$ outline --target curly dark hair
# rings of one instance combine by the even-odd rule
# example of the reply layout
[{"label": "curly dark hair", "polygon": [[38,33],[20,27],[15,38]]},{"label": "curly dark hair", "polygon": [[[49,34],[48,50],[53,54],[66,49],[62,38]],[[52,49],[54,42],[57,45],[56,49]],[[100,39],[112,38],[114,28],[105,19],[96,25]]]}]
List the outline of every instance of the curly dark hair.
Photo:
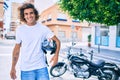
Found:
[{"label": "curly dark hair", "polygon": [[25,18],[24,17],[24,10],[27,9],[32,8],[34,11],[35,15],[35,19],[38,20],[39,18],[39,14],[37,10],[34,6],[33,4],[29,3],[25,3],[20,7],[17,9],[21,12],[19,12],[19,16],[21,21],[26,22]]}]

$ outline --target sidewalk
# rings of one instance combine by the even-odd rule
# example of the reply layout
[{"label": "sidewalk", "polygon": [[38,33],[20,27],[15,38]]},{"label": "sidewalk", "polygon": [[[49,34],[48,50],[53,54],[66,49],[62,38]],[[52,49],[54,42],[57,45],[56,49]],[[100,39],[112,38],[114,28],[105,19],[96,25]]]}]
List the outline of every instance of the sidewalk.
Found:
[{"label": "sidewalk", "polygon": [[1,46],[5,45],[3,46],[9,46],[14,45],[15,41],[16,40],[10,39],[1,39],[0,37],[0,46],[3,45]]}]

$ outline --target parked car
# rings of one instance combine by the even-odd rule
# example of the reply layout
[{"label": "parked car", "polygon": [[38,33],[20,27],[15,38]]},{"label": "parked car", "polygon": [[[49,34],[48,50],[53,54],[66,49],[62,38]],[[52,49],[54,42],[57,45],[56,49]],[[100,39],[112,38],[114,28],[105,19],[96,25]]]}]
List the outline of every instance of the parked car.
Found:
[{"label": "parked car", "polygon": [[5,36],[6,39],[15,39],[15,31],[10,31],[6,33]]}]

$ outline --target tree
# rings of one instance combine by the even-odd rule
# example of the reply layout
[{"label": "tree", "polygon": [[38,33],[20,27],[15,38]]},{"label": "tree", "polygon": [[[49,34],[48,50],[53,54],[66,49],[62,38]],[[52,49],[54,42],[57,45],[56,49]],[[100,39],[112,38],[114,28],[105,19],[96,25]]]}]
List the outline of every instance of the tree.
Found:
[{"label": "tree", "polygon": [[61,0],[57,3],[59,4],[61,9],[69,14],[72,18],[81,20],[81,21],[85,20],[89,22],[93,22],[102,24],[111,25],[118,25],[116,24],[120,23],[120,0]]}]

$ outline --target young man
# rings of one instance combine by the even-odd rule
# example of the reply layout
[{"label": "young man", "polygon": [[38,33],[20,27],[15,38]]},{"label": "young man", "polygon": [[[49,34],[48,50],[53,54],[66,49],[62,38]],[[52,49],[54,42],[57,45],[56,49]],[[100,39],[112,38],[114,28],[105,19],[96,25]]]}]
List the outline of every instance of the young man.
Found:
[{"label": "young man", "polygon": [[24,22],[25,24],[17,28],[16,33],[16,43],[13,52],[12,61],[12,65],[10,75],[13,80],[14,80],[18,77],[16,75],[16,71],[15,67],[17,63],[19,56],[20,53],[21,66],[20,64],[21,70],[21,80],[50,80],[49,77],[48,71],[47,69],[47,65],[45,59],[44,54],[41,48],[42,41],[46,39],[51,39],[55,41],[56,41],[57,48],[54,55],[51,60],[53,64],[51,65],[53,66],[57,63],[58,59],[59,52],[60,46],[60,41],[58,39],[52,32],[48,27],[44,26],[36,21],[39,19],[38,12],[33,5],[29,3],[25,3],[19,8],[20,12],[20,20]]}]

